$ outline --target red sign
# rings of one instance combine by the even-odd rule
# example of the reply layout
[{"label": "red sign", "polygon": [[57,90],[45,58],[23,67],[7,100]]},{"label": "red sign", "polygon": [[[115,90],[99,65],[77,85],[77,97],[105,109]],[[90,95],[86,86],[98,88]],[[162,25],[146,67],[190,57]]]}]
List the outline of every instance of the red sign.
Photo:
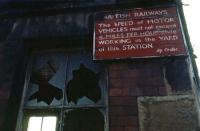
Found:
[{"label": "red sign", "polygon": [[135,58],[155,57],[172,56],[185,55],[186,53],[183,36],[177,11],[176,7],[167,7],[163,8],[140,8],[129,10],[116,11],[108,12],[104,12],[96,13],[95,17],[96,23],[95,22],[94,43],[94,59],[97,60],[112,59]]}]

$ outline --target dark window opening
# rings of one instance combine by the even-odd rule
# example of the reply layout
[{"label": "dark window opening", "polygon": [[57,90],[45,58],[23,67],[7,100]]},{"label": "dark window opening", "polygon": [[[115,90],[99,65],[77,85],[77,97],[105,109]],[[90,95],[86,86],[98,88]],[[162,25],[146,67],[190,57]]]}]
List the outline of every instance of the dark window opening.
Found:
[{"label": "dark window opening", "polygon": [[100,100],[101,95],[101,91],[99,85],[98,86],[99,78],[99,74],[94,72],[88,68],[83,64],[80,64],[80,66],[78,70],[74,70],[73,73],[73,79],[69,81],[67,87],[66,86],[66,91],[68,102],[73,101],[71,102],[77,103],[77,100],[80,98],[85,96],[96,103],[99,99]]},{"label": "dark window opening", "polygon": [[104,117],[102,113],[97,109],[91,108],[93,109],[77,109],[71,110],[65,113],[65,117],[64,124],[65,122],[64,131],[104,131]]}]

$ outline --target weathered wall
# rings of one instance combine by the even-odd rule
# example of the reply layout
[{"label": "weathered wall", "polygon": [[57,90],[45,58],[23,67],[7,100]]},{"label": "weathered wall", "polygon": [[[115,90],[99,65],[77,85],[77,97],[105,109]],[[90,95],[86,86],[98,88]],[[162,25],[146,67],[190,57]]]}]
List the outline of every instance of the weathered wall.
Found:
[{"label": "weathered wall", "polygon": [[[116,63],[109,66],[109,95],[110,101],[109,99],[110,110],[109,114],[110,120],[110,126],[112,131],[138,131],[139,129],[138,105],[137,100],[138,98],[148,96],[168,96],[169,98],[175,95],[192,94],[192,86],[188,70],[187,63],[185,58],[178,58],[174,59],[167,58],[169,59],[149,60],[136,60],[136,61],[118,64]],[[169,119],[165,119],[166,125],[171,125]],[[192,100],[191,105],[196,108],[195,100]],[[173,112],[174,108],[169,106],[168,110],[170,110]],[[159,113],[163,111],[161,109],[160,112],[157,112],[159,116]],[[139,112],[141,112],[140,109],[139,107]],[[148,116],[149,114],[145,114]]]},{"label": "weathered wall", "polygon": [[[104,5],[108,11],[108,8],[111,4],[113,9],[119,8],[120,3],[126,3],[121,8],[126,8],[126,6],[135,5],[131,0],[108,0],[110,1],[102,0],[95,0],[82,5],[80,3],[73,7],[73,3],[69,10],[67,5],[65,10],[47,13],[41,11],[38,13],[31,10],[31,14],[25,13],[21,16],[13,10],[9,9],[10,13],[14,12],[17,16],[12,15],[12,18],[2,18],[0,21],[0,87],[0,130],[5,131],[10,131],[14,130],[19,106],[19,102],[21,95],[24,81],[25,69],[27,62],[28,53],[26,52],[27,44],[25,40],[42,40],[45,46],[53,39],[59,40],[64,38],[65,43],[73,43],[74,40],[81,38],[80,43],[92,47],[93,24],[94,22],[93,17],[94,11],[99,11],[104,10]],[[129,60],[117,62],[112,62],[107,64],[108,71],[109,105],[110,131],[139,131],[139,117],[138,104],[137,100],[139,97],[152,96],[166,97],[177,96],[188,94],[194,96],[193,89],[197,89],[197,85],[194,84],[193,78],[194,76],[192,68],[188,64],[190,63],[187,57],[173,57],[169,58],[150,59],[140,60]],[[191,102],[192,106],[196,107],[195,99]],[[37,46],[37,43],[32,42],[32,46]],[[89,6],[89,9],[81,8]],[[28,12],[24,8],[23,12]],[[136,3],[141,0],[135,0]],[[168,3],[171,0],[167,0]],[[41,5],[40,8],[44,8]],[[167,120],[165,122],[169,124]]]},{"label": "weathered wall", "polygon": [[174,95],[176,96],[172,96],[168,97],[169,96],[161,97],[142,97],[138,99],[138,105],[140,120],[140,131],[180,131],[178,130],[185,131],[199,131],[197,113],[197,109],[194,103],[194,97],[190,95]]},{"label": "weathered wall", "polygon": [[[7,42],[0,42],[1,46],[0,53],[1,53],[0,66],[0,104],[1,102],[0,107],[1,107],[0,111],[0,130],[4,130],[5,129],[1,129],[2,127],[3,126],[8,125],[8,126],[12,127],[12,121],[15,121],[15,119],[11,117],[14,115],[16,115],[17,110],[11,110],[14,108],[18,109],[19,104],[18,102],[20,98],[21,94],[21,90],[17,90],[19,89],[18,84],[23,83],[25,82],[20,78],[26,73],[22,70],[25,66],[24,65],[24,61],[22,61],[23,57],[23,51],[20,42],[12,41],[12,42],[5,41]],[[5,122],[5,120],[9,120],[11,122],[10,124],[10,126],[8,122]],[[12,101],[9,100],[13,99],[12,100]]]}]

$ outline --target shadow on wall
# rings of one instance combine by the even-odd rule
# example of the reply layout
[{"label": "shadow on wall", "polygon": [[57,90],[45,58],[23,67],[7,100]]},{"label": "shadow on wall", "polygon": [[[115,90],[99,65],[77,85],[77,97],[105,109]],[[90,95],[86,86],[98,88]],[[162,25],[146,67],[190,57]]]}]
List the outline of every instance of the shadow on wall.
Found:
[{"label": "shadow on wall", "polygon": [[165,72],[167,80],[172,89],[172,91],[186,91],[191,90],[191,83],[190,79],[189,74],[187,63],[188,62],[184,59],[175,59],[177,60],[172,59],[168,61],[165,65]]}]

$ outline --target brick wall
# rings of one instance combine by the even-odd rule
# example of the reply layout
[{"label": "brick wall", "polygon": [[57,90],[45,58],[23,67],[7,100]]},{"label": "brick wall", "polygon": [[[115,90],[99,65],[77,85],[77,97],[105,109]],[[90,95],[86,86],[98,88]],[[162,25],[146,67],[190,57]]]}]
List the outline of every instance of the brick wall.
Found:
[{"label": "brick wall", "polygon": [[[188,76],[184,78],[180,81],[180,76],[178,76],[172,80],[167,78],[166,77],[166,64],[164,59],[162,60],[146,60],[144,61],[136,60],[132,62],[117,64],[111,64],[109,67],[109,74],[108,72],[109,78],[109,111],[110,131],[139,131],[138,109],[137,98],[144,96],[164,96],[169,95],[176,94],[177,90],[173,90],[175,85],[170,85],[171,81],[176,81],[177,83],[181,83],[185,85],[189,80]],[[173,70],[170,72],[177,71],[176,67],[172,66],[177,62],[172,62],[170,70]],[[180,60],[177,57],[177,61],[184,61],[184,59]],[[188,84],[189,87],[185,87],[186,89],[189,88],[191,92],[191,88]],[[187,62],[183,62],[183,66]],[[167,67],[169,64],[167,61]],[[181,69],[181,66],[177,67]],[[184,90],[184,87],[181,89]],[[170,82],[165,82],[168,81]]]}]

